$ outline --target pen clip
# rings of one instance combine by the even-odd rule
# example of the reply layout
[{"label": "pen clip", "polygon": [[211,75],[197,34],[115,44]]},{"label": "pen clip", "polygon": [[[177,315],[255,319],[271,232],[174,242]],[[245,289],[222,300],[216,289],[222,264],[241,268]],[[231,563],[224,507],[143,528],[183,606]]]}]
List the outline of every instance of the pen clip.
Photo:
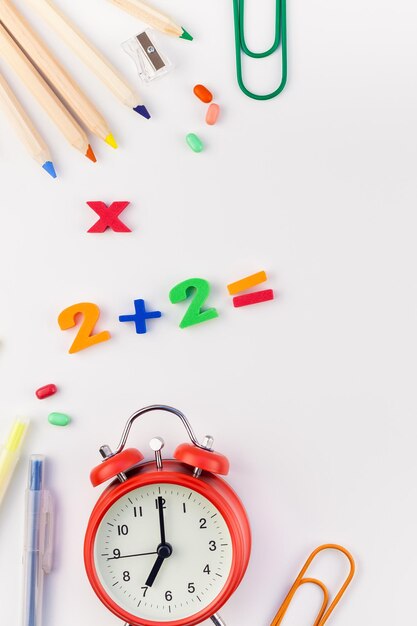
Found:
[{"label": "pen clip", "polygon": [[49,574],[52,568],[53,556],[54,532],[54,512],[52,496],[48,490],[44,490],[43,495],[44,501],[43,505],[44,511],[44,522],[45,526],[44,535],[44,547],[42,561],[42,568],[45,574]]}]

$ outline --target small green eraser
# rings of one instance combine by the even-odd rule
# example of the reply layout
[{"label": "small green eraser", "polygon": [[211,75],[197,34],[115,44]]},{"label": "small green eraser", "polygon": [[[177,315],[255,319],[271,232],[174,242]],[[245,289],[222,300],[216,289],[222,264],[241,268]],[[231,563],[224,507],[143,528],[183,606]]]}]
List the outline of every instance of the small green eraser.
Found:
[{"label": "small green eraser", "polygon": [[201,140],[197,135],[193,133],[190,133],[186,135],[186,141],[188,145],[194,152],[198,153],[203,151],[204,146]]},{"label": "small green eraser", "polygon": [[58,426],[62,426],[60,427],[66,426],[70,423],[71,419],[69,416],[63,413],[55,412],[53,412],[48,415],[48,422],[53,425]]}]

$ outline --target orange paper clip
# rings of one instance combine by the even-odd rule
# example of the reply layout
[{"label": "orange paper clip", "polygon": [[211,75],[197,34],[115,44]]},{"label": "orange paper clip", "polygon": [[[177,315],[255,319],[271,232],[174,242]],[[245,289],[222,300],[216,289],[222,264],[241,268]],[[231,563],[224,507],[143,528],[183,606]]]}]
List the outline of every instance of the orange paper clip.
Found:
[{"label": "orange paper clip", "polygon": [[[308,583],[318,586],[323,591],[323,601],[319,612],[314,622],[314,626],[323,626],[341,599],[352,579],[355,572],[355,563],[353,557],[346,549],[339,545],[333,544],[325,544],[315,549],[309,557],[304,565],[280,608],[271,623],[271,626],[276,626],[280,625],[296,592],[301,585]],[[325,584],[320,580],[313,578],[304,578],[305,573],[318,553],[327,549],[331,549],[336,550],[344,554],[350,562],[350,570],[348,576],[331,603],[329,605],[329,592]]]}]

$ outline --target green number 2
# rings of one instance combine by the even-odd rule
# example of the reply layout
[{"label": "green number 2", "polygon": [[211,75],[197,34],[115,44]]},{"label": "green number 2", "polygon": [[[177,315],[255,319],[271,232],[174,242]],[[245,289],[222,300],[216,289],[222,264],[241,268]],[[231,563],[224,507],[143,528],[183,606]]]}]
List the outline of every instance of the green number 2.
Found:
[{"label": "green number 2", "polygon": [[180,328],[184,328],[213,319],[219,316],[216,308],[201,309],[210,293],[210,286],[207,280],[199,278],[191,278],[179,283],[171,289],[169,296],[171,303],[176,304],[185,300],[193,296],[189,306],[183,318],[180,323]]}]

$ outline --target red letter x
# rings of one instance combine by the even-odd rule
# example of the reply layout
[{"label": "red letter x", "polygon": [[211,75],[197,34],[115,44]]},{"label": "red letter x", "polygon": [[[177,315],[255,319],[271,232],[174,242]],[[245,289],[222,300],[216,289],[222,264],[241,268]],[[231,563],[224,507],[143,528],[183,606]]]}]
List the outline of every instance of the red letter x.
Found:
[{"label": "red letter x", "polygon": [[86,204],[97,213],[100,218],[87,232],[92,233],[103,233],[107,228],[111,228],[114,232],[132,232],[117,216],[129,205],[129,201],[117,201],[108,206],[103,202],[99,201],[91,201]]}]

